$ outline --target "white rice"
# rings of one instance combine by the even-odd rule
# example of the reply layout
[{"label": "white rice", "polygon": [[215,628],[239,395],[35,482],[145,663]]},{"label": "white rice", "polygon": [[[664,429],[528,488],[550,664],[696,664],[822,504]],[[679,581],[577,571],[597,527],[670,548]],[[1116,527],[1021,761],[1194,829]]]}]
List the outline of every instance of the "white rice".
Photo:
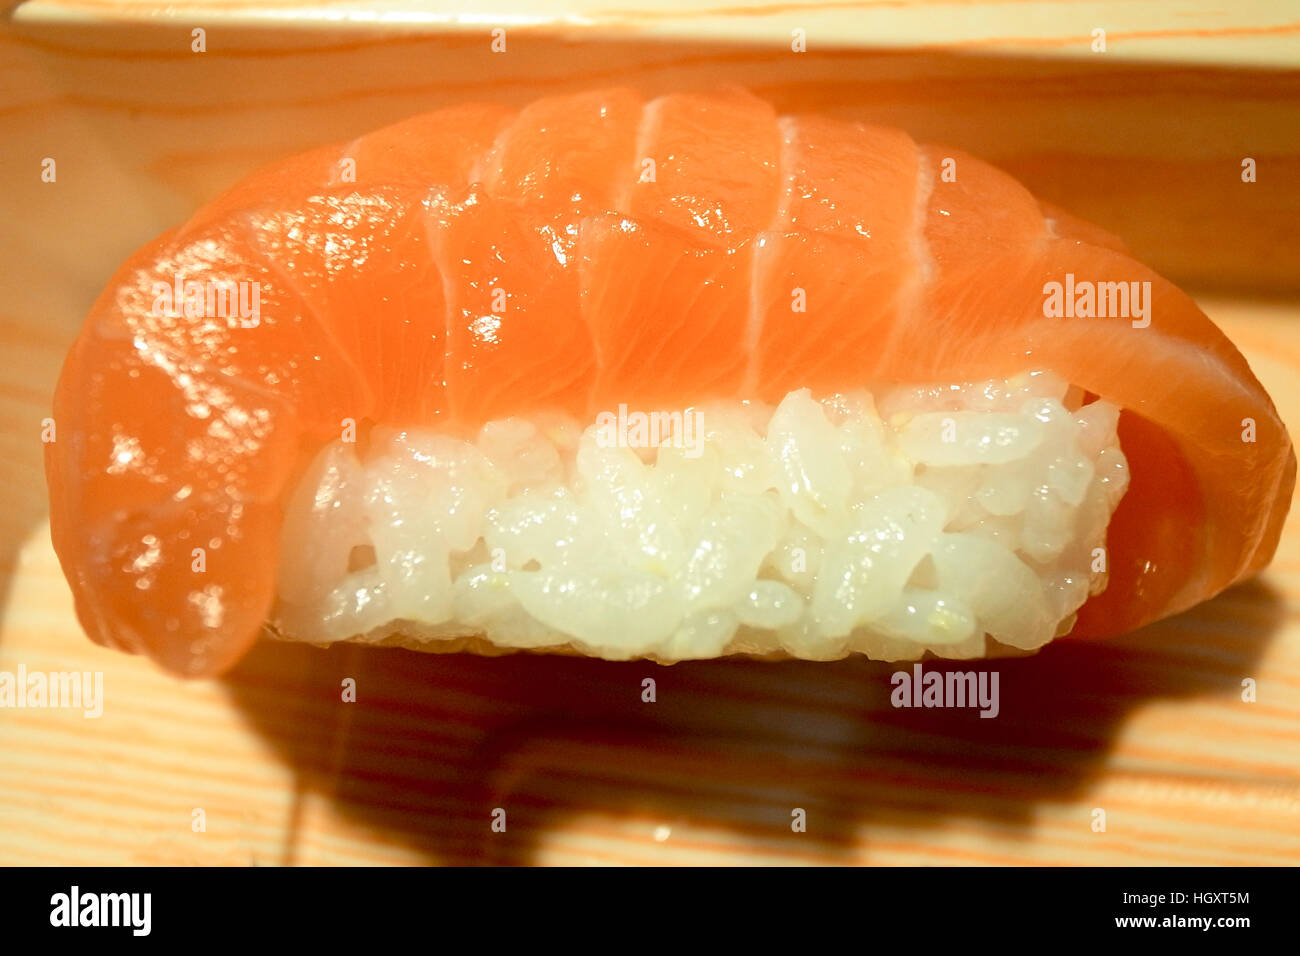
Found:
[{"label": "white rice", "polygon": [[480,634],[501,648],[569,647],[612,660],[647,656],[669,662],[739,651],[831,660],[856,651],[881,660],[982,656],[987,637],[1012,648],[1033,649],[1068,631],[1082,602],[1105,586],[1105,529],[1127,485],[1127,466],[1116,436],[1118,409],[1102,400],[1078,407],[1079,390],[1041,371],[1004,382],[876,389],[816,399],[806,390],[791,392],[775,407],[746,402],[712,403],[689,410],[669,439],[697,447],[619,447],[609,429],[558,417],[491,421],[471,440],[426,429],[373,429],[363,461],[355,443],[337,441],[320,450],[288,504],[273,625],[281,634],[316,643],[401,636],[427,644]]}]

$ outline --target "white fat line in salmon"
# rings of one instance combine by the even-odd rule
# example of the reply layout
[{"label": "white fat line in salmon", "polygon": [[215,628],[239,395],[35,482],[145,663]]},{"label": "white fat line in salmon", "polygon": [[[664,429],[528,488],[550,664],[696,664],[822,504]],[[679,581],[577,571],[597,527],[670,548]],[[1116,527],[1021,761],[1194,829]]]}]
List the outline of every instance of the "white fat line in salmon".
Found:
[{"label": "white fat line in salmon", "polygon": [[19,708],[82,709],[84,717],[94,719],[101,717],[103,710],[103,672],[58,672],[28,671],[25,664],[20,663],[15,671],[0,671],[0,708]]},{"label": "white fat line in salmon", "polygon": [[703,449],[703,434],[701,426],[701,413],[695,409],[680,411],[630,411],[626,404],[619,404],[617,412],[603,411],[596,416],[596,441],[600,447],[640,449],[667,447],[681,449],[687,458],[699,458]]},{"label": "white fat line in salmon", "polygon": [[896,708],[980,708],[980,718],[995,718],[1000,711],[998,671],[949,671],[945,673],[937,671],[923,672],[922,663],[913,664],[912,671],[897,671],[890,677],[894,689],[891,694],[891,705]]},{"label": "white fat line in salmon", "polygon": [[1043,287],[1044,300],[1043,313],[1046,318],[1070,317],[1131,318],[1133,328],[1145,328],[1150,325],[1151,281],[1111,282],[1076,281],[1074,273],[1066,273],[1065,282],[1048,281]]},{"label": "white fat line in salmon", "polygon": [[194,318],[225,318],[230,327],[253,328],[260,324],[260,283],[256,281],[212,280],[205,281],[191,280],[182,281],[178,275],[171,285],[161,281],[152,283],[151,292],[153,296],[152,315],[159,316]]}]

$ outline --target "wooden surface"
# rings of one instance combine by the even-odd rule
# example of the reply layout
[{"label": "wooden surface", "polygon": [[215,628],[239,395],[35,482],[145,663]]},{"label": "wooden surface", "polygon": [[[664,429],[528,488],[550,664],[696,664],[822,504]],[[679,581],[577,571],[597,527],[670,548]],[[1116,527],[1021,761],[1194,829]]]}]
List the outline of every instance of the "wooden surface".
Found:
[{"label": "wooden surface", "polygon": [[[1269,52],[1266,33],[1238,32],[1198,4],[1132,2],[1105,5],[1119,32],[1160,8],[1179,30],[1183,59],[1173,65],[1116,41],[1102,54],[1090,53],[1087,29],[1075,41],[1009,54],[987,43],[868,51],[815,39],[802,54],[753,26],[738,26],[730,40],[591,39],[525,29],[507,34],[506,53],[492,53],[488,24],[436,34],[248,26],[226,21],[206,28],[206,53],[192,53],[191,27],[156,17],[142,22],[52,22],[28,12],[45,5],[20,4],[16,22],[0,26],[0,127],[5,161],[0,167],[0,245],[19,276],[58,266],[67,292],[86,300],[101,288],[108,268],[231,182],[265,161],[324,142],[342,140],[423,110],[476,98],[519,104],[539,95],[601,84],[629,84],[651,93],[723,83],[744,83],[784,112],[813,111],[898,125],[919,138],[961,148],[1006,168],[1040,196],[1122,235],[1136,256],[1177,281],[1238,291],[1300,294],[1300,245],[1294,239],[1300,215],[1300,33],[1287,34],[1284,51]],[[970,28],[1039,40],[1054,35],[1095,5],[1061,1],[958,7]],[[1280,30],[1300,30],[1300,3],[1230,4],[1232,15],[1267,9]],[[953,21],[946,7],[906,0],[887,10],[921,12],[936,30]],[[39,163],[48,156],[60,164],[58,188],[40,188]],[[1256,160],[1257,182],[1241,182],[1243,158]]]},{"label": "wooden surface", "polygon": [[810,47],[934,48],[1003,54],[1068,55],[1089,51],[1095,29],[1105,30],[1108,51],[1121,59],[1211,63],[1249,67],[1294,65],[1300,30],[1300,12],[1294,3],[1271,0],[1236,0],[1232,5],[1195,0],[1162,0],[1157,4],[1130,0],[1098,0],[1084,4],[1063,0],[711,0],[498,0],[470,3],[441,0],[248,0],[26,0],[18,14],[24,22],[66,23],[71,20],[113,20],[133,24],[164,19],[218,26],[249,23],[328,25],[346,24],[351,31],[381,28],[476,34],[496,26],[531,29],[584,42],[614,38],[690,39],[789,47],[794,29],[802,30]]},{"label": "wooden surface", "polygon": [[[1240,344],[1290,423],[1300,422],[1300,256],[1294,224],[1300,209],[1300,85],[1292,54],[1262,56],[1268,71],[1217,71],[1269,46],[1221,21],[1173,20],[1210,33],[1187,41],[1179,65],[1067,56],[1035,61],[988,51],[816,51],[797,59],[771,47],[536,37],[491,60],[482,37],[212,29],[208,55],[190,54],[187,31],[130,24],[89,29],[28,14],[0,32],[0,314],[0,488],[0,670],[102,670],[106,701],[98,721],[69,710],[0,710],[0,863],[983,863],[1296,863],[1300,857],[1300,530],[1290,521],[1276,562],[1264,576],[1181,617],[1108,644],[1058,643],[1032,659],[1000,662],[1002,714],[988,721],[966,711],[905,711],[888,706],[890,665],[715,662],[670,667],[523,656],[495,659],[265,644],[224,681],[177,683],[141,661],[94,647],[79,632],[47,538],[39,433],[60,360],[91,300],[121,257],[246,170],[283,151],[349,135],[420,109],[472,96],[512,101],[592,82],[632,81],[651,91],[723,81],[747,82],[786,109],[820,109],[890,122],[1000,161],[1047,196],[1116,229],[1166,273],[1219,293],[1204,304]],[[1051,2],[1034,19],[999,16],[1021,47],[1066,32]],[[1243,5],[1240,22],[1285,25],[1287,5]],[[1263,157],[1259,183],[1239,182],[1240,155]],[[58,157],[58,183],[39,182],[42,157]],[[344,677],[358,680],[358,703],[339,701]],[[807,810],[808,832],[790,832],[792,809]],[[506,808],[507,832],[490,832],[493,808]],[[641,680],[656,678],[658,701],[642,703]],[[1242,679],[1257,681],[1258,701],[1241,701]],[[1146,4],[1104,4],[1119,19]],[[1107,811],[1106,833],[1091,830],[1096,808]],[[206,811],[206,832],[191,831],[194,809]]]}]

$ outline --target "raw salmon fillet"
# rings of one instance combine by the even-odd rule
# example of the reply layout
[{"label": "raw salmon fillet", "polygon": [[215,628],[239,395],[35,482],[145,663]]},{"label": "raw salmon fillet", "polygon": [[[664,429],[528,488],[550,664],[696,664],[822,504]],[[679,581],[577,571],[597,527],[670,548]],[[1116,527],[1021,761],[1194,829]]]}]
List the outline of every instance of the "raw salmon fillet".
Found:
[{"label": "raw salmon fillet", "polygon": [[[1126,255],[1114,236],[1041,204],[1013,179],[970,155],[916,142],[902,131],[814,116],[778,117],[767,103],[739,89],[644,99],[632,90],[614,89],[541,99],[517,111],[483,104],[441,110],[263,168],[133,255],[109,281],[67,358],[53,401],[59,439],[46,446],[52,537],[87,633],[99,643],[147,655],[178,675],[210,675],[232,666],[257,638],[273,604],[285,498],[310,459],[345,423],[475,428],[487,421],[555,410],[586,421],[599,409],[739,398],[774,403],[796,388],[825,394],[867,383],[980,381],[1042,368],[1123,408],[1118,431],[1132,481],[1108,528],[1109,586],[1083,604],[1072,634],[1091,638],[1122,633],[1196,604],[1265,566],[1273,554],[1294,487],[1295,453],[1275,408],[1235,347],[1182,291]],[[1045,287],[1070,275],[1077,282],[1150,283],[1149,325],[1122,318],[1045,316]],[[185,282],[257,284],[256,324],[159,306],[158,284],[182,289]],[[807,309],[791,311],[794,289]]]}]

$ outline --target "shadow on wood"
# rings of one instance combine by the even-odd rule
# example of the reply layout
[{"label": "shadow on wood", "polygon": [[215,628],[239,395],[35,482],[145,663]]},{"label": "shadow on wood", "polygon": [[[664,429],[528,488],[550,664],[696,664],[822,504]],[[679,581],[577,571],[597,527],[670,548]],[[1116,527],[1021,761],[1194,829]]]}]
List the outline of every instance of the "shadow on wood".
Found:
[{"label": "shadow on wood", "polygon": [[[719,825],[758,850],[788,859],[850,860],[878,827],[929,827],[972,817],[1032,833],[1036,807],[1079,796],[1105,771],[1110,748],[1131,712],[1154,700],[1202,695],[1237,695],[1282,617],[1282,604],[1266,585],[1252,581],[1179,618],[1108,643],[1058,642],[1034,657],[986,662],[928,663],[926,669],[998,671],[1001,713],[989,720],[968,709],[896,709],[890,705],[891,673],[905,667],[864,661],[765,664],[738,659],[667,666],[530,655],[487,658],[341,646],[327,650],[266,642],[228,679],[229,687],[254,724],[298,770],[303,787],[330,795],[341,812],[407,842],[433,862],[520,864],[532,862],[544,835],[578,817],[634,818],[668,826]],[[357,681],[357,703],[341,703],[341,683],[350,676]],[[506,833],[489,830],[494,808],[507,811]],[[793,809],[806,810],[807,833],[792,832]],[[656,681],[656,702],[644,702],[642,680]],[[656,844],[648,838],[643,860],[654,863]],[[1233,640],[1203,638],[1218,631]]]}]

